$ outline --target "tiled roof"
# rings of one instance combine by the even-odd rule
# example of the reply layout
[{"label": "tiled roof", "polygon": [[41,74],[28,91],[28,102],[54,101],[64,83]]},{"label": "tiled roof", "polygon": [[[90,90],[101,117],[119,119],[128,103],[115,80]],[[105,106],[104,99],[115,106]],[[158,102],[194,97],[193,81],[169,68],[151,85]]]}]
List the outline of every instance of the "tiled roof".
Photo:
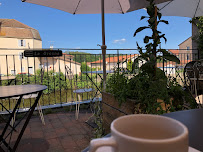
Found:
[{"label": "tiled roof", "polygon": [[41,40],[41,38],[39,32],[35,29],[24,24],[14,19],[0,19],[0,37],[12,38],[27,39],[34,39]]},{"label": "tiled roof", "polygon": [[74,58],[74,56],[66,53],[61,53],[67,57],[72,58]]},{"label": "tiled roof", "polygon": [[170,52],[174,54],[174,55],[178,55],[179,54],[179,50],[178,49],[176,50],[167,50]]},{"label": "tiled roof", "polygon": [[[135,57],[139,56],[137,55],[139,54],[134,54],[132,55],[127,55],[119,56],[118,58],[118,56],[106,58],[106,62],[111,63],[117,63],[119,60],[119,62],[124,61],[127,59]],[[96,63],[103,63],[103,60],[99,60],[97,61],[91,62],[91,64]]]},{"label": "tiled roof", "polygon": [[[62,60],[68,62],[74,63],[80,65],[81,65],[79,62],[73,61],[74,56],[72,55],[68,55],[70,54],[62,53],[64,54],[60,57],[54,57],[57,59]],[[64,57],[65,57],[65,58],[64,59]]]}]

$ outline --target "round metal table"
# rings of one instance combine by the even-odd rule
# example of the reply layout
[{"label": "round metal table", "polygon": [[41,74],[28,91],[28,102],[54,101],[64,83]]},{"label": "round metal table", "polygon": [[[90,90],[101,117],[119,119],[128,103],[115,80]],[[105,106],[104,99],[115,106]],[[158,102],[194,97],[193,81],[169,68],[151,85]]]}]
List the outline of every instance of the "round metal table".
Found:
[{"label": "round metal table", "polygon": [[[32,115],[39,100],[41,95],[42,95],[43,90],[47,89],[47,86],[41,85],[15,85],[13,86],[4,86],[0,87],[0,99],[6,99],[14,97],[19,97],[19,98],[14,108],[11,113],[6,107],[4,107],[2,103],[0,103],[7,111],[9,114],[10,115],[8,120],[0,136],[0,143],[7,147],[7,150],[11,151],[15,151],[27,126]],[[20,132],[19,130],[19,135],[13,147],[11,147],[10,142],[10,141],[12,137],[12,132],[16,130],[15,129],[20,123],[23,120],[24,116],[23,118],[19,120],[19,122],[13,125],[10,131],[9,128],[11,121],[14,117],[14,114],[18,112],[19,106],[21,102],[21,100],[24,95],[32,94],[36,93],[38,94],[33,105],[31,105],[30,109],[25,113],[25,117],[27,114],[27,117],[25,121],[21,130]],[[4,149],[0,147],[0,151],[4,151]],[[6,140],[10,137],[9,141]]]},{"label": "round metal table", "polygon": [[[162,115],[168,117],[169,117],[177,120],[183,123],[188,128],[189,132],[189,146],[190,146],[200,151],[203,151],[203,109],[193,109],[191,110],[187,110],[183,111],[173,112],[165,114]],[[87,148],[82,151],[83,152],[88,152],[89,148],[88,146]],[[110,137],[110,134],[108,134],[108,135],[104,137]]]}]

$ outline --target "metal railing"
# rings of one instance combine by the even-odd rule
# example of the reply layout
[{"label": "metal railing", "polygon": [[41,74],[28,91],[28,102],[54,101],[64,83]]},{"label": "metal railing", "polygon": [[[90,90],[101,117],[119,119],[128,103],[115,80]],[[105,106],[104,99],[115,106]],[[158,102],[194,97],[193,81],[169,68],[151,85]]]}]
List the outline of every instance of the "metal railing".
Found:
[{"label": "metal railing", "polygon": [[[101,49],[60,49],[64,51],[75,51],[73,52],[63,53],[63,57],[37,57],[25,58],[23,55],[23,50],[13,49],[18,53],[14,54],[3,54],[3,49],[0,49],[0,77],[2,80],[0,84],[1,86],[8,85],[35,84],[42,84],[48,87],[44,92],[40,100],[41,100],[41,106],[54,105],[62,106],[67,103],[68,104],[78,100],[76,95],[74,95],[73,90],[75,87],[79,88],[90,87],[95,89],[95,92],[91,93],[86,93],[82,94],[82,100],[87,101],[92,99],[96,93],[98,93],[98,97],[102,97],[97,91],[97,87],[102,90],[101,86],[102,78],[97,72],[102,70],[102,55],[93,53],[89,54],[79,53],[73,53],[77,51],[87,52],[89,51],[93,52],[97,52]],[[180,84],[182,83],[183,75],[183,71],[185,64],[191,61],[198,59],[198,53],[192,50],[188,51],[188,53],[178,49],[179,53],[174,54],[180,58],[181,63],[179,64],[169,61],[162,61],[164,60],[157,61],[157,67],[161,69],[168,75],[173,76],[180,79]],[[134,60],[139,55],[137,49],[108,49],[107,52],[110,51],[115,52],[115,54],[106,54],[106,66],[107,70],[113,70],[119,67],[125,69],[129,68]],[[19,107],[24,108],[29,107],[34,100],[35,99],[25,99]],[[3,105],[9,109],[12,109],[12,102],[15,102],[11,99],[8,99],[8,101],[0,101]],[[15,79],[6,79],[6,77],[11,75],[15,76]],[[121,54],[125,51],[132,53]],[[84,73],[82,73],[88,71],[90,71],[88,75]],[[4,111],[3,106],[0,111]],[[69,71],[68,73],[66,67],[68,67]],[[1,78],[5,78],[4,80]],[[92,84],[96,84],[96,86]]]}]

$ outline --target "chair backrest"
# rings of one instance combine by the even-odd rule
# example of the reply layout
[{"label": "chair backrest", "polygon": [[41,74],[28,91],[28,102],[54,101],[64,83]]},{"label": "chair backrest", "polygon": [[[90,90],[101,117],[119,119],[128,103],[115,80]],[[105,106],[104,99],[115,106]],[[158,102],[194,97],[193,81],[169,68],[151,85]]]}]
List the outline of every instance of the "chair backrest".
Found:
[{"label": "chair backrest", "polygon": [[194,65],[196,61],[192,61],[188,63],[187,63],[184,68],[184,74],[183,72],[184,76],[184,79],[185,85],[189,86],[193,85],[192,84],[191,78],[194,78],[194,72],[193,65]]},{"label": "chair backrest", "polygon": [[196,61],[193,66],[194,72],[194,74],[195,78],[199,79],[200,78],[203,76],[203,60],[198,60],[200,61]]},{"label": "chair backrest", "polygon": [[69,80],[69,82],[71,86],[71,90],[74,89],[81,89],[90,88],[88,84],[88,81],[86,80],[77,79],[77,77],[75,80],[73,73],[70,68],[66,65],[65,64],[66,75],[65,75]]}]

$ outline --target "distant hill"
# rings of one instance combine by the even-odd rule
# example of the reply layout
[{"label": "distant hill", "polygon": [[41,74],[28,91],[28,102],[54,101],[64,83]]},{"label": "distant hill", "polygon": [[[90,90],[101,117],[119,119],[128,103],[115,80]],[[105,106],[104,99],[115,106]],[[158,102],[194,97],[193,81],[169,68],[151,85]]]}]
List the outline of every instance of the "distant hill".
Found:
[{"label": "distant hill", "polygon": [[79,51],[75,52],[74,52],[69,51],[63,52],[74,56],[74,59],[73,60],[80,63],[85,62],[91,62],[99,60],[101,57],[102,59],[102,55],[97,55],[84,52],[77,52]]},{"label": "distant hill", "polygon": [[[92,54],[84,52],[77,52],[79,51],[74,52],[70,51],[65,51],[67,52],[63,52],[74,56],[74,59],[73,60],[80,63],[85,62],[91,62],[96,61],[102,59],[102,55],[100,54],[95,54],[97,55],[93,54]],[[118,55],[109,55],[109,54],[105,57],[109,57],[116,56]]]}]

